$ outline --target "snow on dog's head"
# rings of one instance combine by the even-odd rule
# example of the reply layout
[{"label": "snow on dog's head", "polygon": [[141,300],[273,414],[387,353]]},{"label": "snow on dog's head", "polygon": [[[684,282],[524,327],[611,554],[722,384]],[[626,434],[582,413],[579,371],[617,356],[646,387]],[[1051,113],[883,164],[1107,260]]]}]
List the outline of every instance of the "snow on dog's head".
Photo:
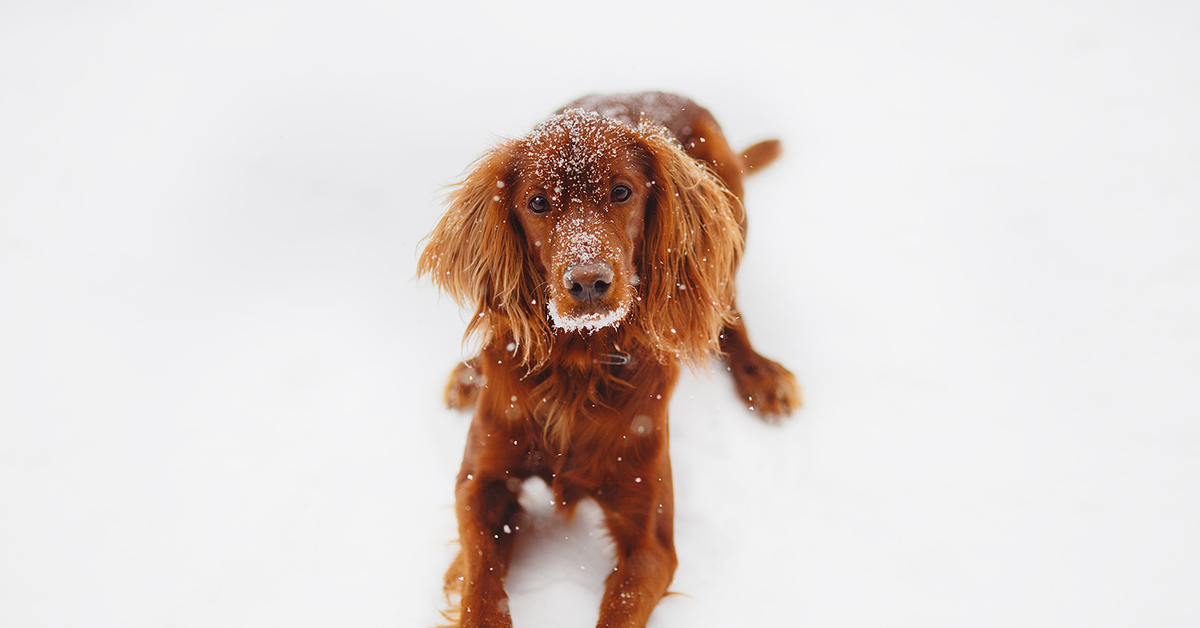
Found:
[{"label": "snow on dog's head", "polygon": [[604,327],[621,325],[635,302],[638,271],[633,256],[640,242],[646,207],[653,185],[646,168],[650,158],[638,141],[638,132],[629,125],[575,108],[549,119],[520,141],[522,158],[518,163],[514,209],[523,231],[534,240],[534,254],[544,272],[548,295],[547,308],[555,329],[567,332],[593,332]]}]

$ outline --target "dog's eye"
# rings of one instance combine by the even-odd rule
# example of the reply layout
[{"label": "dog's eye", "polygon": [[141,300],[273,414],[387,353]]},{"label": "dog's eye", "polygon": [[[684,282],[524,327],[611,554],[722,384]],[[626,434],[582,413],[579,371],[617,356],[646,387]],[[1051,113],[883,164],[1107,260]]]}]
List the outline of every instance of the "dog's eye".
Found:
[{"label": "dog's eye", "polygon": [[550,204],[547,198],[542,195],[537,195],[530,199],[528,203],[528,208],[535,213],[544,213],[550,209]]},{"label": "dog's eye", "polygon": [[621,203],[630,199],[632,195],[632,191],[627,185],[619,185],[614,187],[611,193],[611,201],[617,203]]}]

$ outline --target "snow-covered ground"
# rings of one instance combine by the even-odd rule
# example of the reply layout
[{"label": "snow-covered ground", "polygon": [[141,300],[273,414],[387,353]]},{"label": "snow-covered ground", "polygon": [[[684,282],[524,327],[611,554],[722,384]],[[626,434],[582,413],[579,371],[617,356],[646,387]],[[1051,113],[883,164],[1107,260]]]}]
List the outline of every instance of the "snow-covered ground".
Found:
[{"label": "snow-covered ground", "polygon": [[[806,388],[806,409],[782,427],[762,424],[741,407],[724,372],[684,377],[671,408],[680,571],[652,626],[1198,626],[1200,614],[1200,5],[1194,2],[862,2],[829,3],[419,3],[6,3],[0,10],[0,626],[351,626],[420,627],[437,622],[441,575],[453,551],[452,485],[468,417],[440,408],[441,383],[459,355],[463,315],[414,275],[418,244],[439,215],[442,191],[497,137],[523,133],[563,103],[588,92],[662,89],[690,95],[716,113],[735,145],[779,136],[787,154],[748,184],[751,238],[739,297],[759,348],[793,368]],[[536,525],[522,540],[508,587],[519,628],[592,626],[610,557],[592,508],[569,525],[554,519],[540,486],[529,486]]]}]

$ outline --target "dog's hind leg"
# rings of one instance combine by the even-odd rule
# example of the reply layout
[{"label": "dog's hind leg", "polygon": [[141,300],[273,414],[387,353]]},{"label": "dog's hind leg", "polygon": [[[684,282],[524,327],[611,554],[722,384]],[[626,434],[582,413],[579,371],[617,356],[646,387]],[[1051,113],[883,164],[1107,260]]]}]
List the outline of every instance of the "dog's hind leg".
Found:
[{"label": "dog's hind leg", "polygon": [[778,363],[757,353],[751,344],[744,323],[739,315],[738,321],[725,326],[721,336],[721,349],[741,400],[752,410],[765,419],[776,419],[790,414],[802,405],[802,393],[795,377],[790,371]]},{"label": "dog's hind leg", "polygon": [[475,407],[483,381],[483,376],[478,367],[478,357],[473,357],[456,365],[449,377],[444,392],[444,402],[448,408],[458,410],[469,410]]}]

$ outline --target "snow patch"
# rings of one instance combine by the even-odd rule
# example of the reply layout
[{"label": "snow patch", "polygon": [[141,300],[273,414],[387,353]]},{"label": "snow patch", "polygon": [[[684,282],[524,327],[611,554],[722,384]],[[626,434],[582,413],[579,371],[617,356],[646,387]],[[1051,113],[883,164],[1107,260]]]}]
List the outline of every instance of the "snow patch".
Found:
[{"label": "snow patch", "polygon": [[600,258],[602,253],[603,240],[589,229],[589,221],[582,217],[576,216],[561,221],[554,227],[554,235],[558,248],[555,252],[561,263],[567,265],[592,261]]},{"label": "snow patch", "polygon": [[594,312],[572,315],[568,315],[561,312],[554,301],[551,301],[548,308],[552,319],[557,328],[567,332],[580,331],[587,331],[591,333],[606,327],[617,327],[627,314],[629,309],[628,304],[623,304],[607,312]]}]

